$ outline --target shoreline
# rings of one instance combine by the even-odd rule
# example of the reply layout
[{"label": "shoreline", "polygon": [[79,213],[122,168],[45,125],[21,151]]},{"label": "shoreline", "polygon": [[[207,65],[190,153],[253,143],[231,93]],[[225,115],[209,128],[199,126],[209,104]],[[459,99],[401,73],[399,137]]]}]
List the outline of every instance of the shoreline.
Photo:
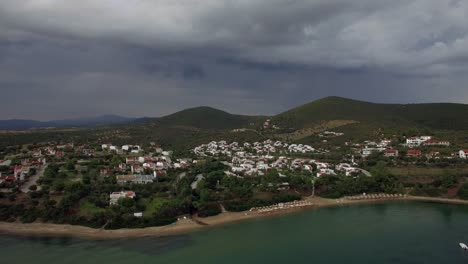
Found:
[{"label": "shoreline", "polygon": [[328,199],[316,197],[310,197],[303,200],[311,204],[307,206],[277,210],[265,213],[248,211],[242,212],[225,212],[218,215],[204,218],[188,219],[179,219],[176,223],[164,226],[133,229],[123,229],[113,230],[95,229],[83,226],[62,224],[32,223],[28,224],[16,223],[0,222],[0,235],[39,236],[61,236],[76,237],[100,240],[129,238],[152,237],[179,235],[197,231],[206,230],[210,228],[246,220],[270,217],[274,217],[317,208],[374,203],[381,203],[395,201],[411,201],[435,203],[449,204],[468,205],[468,200],[425,197],[413,196],[404,196],[406,197],[394,198],[370,199],[355,200],[341,199]]}]

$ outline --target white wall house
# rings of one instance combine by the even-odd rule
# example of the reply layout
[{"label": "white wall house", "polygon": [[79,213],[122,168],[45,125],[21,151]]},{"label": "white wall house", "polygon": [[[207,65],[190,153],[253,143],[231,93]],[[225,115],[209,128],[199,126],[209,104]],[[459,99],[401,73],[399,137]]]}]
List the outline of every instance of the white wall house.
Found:
[{"label": "white wall house", "polygon": [[424,142],[432,139],[432,137],[430,136],[419,136],[417,137],[411,137],[406,139],[406,144],[412,146],[418,146],[420,145]]},{"label": "white wall house", "polygon": [[460,150],[459,153],[459,157],[463,159],[467,159],[468,157],[468,150]]}]

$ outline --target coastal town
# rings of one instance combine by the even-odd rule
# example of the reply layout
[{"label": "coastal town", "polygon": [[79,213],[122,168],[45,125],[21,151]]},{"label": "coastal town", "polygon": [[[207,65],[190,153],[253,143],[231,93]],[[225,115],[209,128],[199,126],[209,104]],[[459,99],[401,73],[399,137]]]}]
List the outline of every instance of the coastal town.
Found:
[{"label": "coastal town", "polygon": [[[108,206],[118,205],[120,200],[127,198],[134,200],[138,193],[127,187],[144,184],[157,184],[158,179],[167,177],[168,172],[176,172],[175,176],[177,181],[184,177],[196,165],[207,159],[217,159],[227,168],[223,170],[225,176],[240,179],[255,177],[261,178],[268,174],[275,173],[279,178],[278,182],[268,182],[268,186],[274,186],[277,191],[289,192],[291,175],[302,174],[312,180],[329,176],[342,176],[354,178],[365,177],[372,177],[372,173],[364,168],[360,168],[365,161],[377,157],[386,158],[389,163],[399,159],[415,163],[423,159],[427,162],[434,160],[467,160],[468,150],[461,149],[444,156],[435,149],[450,148],[450,141],[436,139],[431,136],[412,136],[401,142],[386,138],[376,141],[369,140],[361,143],[345,142],[343,146],[349,151],[334,161],[327,158],[323,161],[318,157],[325,157],[334,150],[330,148],[315,148],[311,145],[289,143],[270,139],[256,142],[214,141],[194,147],[192,157],[174,157],[172,150],[165,150],[154,142],[144,145],[115,145],[108,143],[93,144],[55,143],[38,144],[23,146],[19,153],[11,153],[0,161],[0,184],[3,194],[11,193],[18,189],[24,193],[40,190],[44,181],[44,173],[48,166],[58,166],[57,172],[70,176],[65,182],[79,182],[89,171],[89,165],[94,163],[95,177],[106,180],[110,180],[120,186],[108,193]],[[63,194],[63,181],[53,180],[52,185],[48,187],[50,194],[55,196]],[[205,180],[206,174],[198,173],[190,184],[192,190],[196,189],[198,183]],[[326,131],[319,134],[319,138],[341,137],[343,133]],[[135,212],[135,216],[143,216],[143,212]]]}]

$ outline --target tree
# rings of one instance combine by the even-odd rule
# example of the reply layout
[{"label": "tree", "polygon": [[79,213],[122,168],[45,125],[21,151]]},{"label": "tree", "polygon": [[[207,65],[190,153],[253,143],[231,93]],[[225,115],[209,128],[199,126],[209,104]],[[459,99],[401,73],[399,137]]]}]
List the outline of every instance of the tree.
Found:
[{"label": "tree", "polygon": [[123,198],[119,200],[119,204],[124,207],[129,208],[133,207],[135,205],[135,201],[132,198],[126,197],[124,198]]},{"label": "tree", "polygon": [[461,199],[468,200],[468,182],[464,184],[463,184],[461,188],[459,189],[458,194],[458,195]]},{"label": "tree", "polygon": [[29,188],[30,191],[36,191],[37,190],[37,186],[35,185],[31,185]]}]

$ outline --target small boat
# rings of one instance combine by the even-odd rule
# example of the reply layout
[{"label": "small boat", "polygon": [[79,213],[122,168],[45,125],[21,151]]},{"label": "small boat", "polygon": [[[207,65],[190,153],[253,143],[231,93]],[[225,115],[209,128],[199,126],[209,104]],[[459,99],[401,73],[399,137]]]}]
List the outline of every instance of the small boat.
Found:
[{"label": "small boat", "polygon": [[460,247],[465,250],[468,250],[468,246],[467,245],[463,243],[459,243]]}]

